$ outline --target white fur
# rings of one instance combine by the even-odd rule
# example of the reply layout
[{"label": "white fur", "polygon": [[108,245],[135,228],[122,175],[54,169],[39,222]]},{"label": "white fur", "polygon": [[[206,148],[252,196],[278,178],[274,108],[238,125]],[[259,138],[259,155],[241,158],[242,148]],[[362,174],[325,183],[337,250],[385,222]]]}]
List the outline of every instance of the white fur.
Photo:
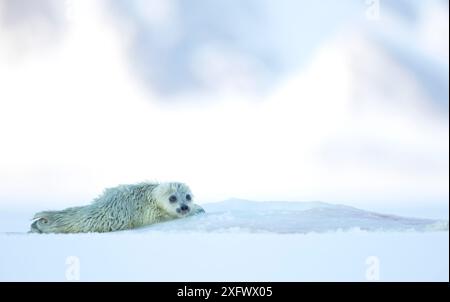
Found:
[{"label": "white fur", "polygon": [[[204,211],[201,207],[186,199],[187,195],[193,196],[188,186],[182,183],[153,183],[147,182],[130,185],[122,185],[107,189],[89,205],[85,206],[68,208],[61,211],[46,211],[37,213],[34,217],[35,221],[32,223],[30,232],[43,233],[68,233],[91,232],[107,232],[134,228],[193,215]],[[171,195],[176,196],[177,202],[170,202],[169,199]],[[182,206],[187,210],[181,211]]]}]

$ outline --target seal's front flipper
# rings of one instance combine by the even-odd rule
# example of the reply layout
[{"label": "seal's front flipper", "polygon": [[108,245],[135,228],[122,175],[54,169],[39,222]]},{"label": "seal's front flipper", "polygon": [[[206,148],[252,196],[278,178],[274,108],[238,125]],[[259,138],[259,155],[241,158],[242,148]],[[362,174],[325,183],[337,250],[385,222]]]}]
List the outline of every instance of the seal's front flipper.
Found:
[{"label": "seal's front flipper", "polygon": [[205,210],[201,207],[198,205],[194,204],[193,206],[192,204],[191,216],[194,215],[202,214],[205,213]]}]

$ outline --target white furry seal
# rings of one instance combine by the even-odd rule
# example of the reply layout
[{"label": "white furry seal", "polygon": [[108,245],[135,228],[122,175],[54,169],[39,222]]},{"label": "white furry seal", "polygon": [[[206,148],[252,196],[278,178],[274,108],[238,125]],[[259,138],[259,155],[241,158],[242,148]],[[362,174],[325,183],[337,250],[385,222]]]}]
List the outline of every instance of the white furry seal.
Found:
[{"label": "white furry seal", "polygon": [[30,232],[35,233],[72,233],[95,232],[106,232],[129,229],[193,215],[205,211],[200,207],[192,202],[193,196],[188,186],[182,183],[141,183],[132,185],[122,185],[107,189],[89,205],[69,208],[61,211],[46,211],[37,213],[34,217]]}]

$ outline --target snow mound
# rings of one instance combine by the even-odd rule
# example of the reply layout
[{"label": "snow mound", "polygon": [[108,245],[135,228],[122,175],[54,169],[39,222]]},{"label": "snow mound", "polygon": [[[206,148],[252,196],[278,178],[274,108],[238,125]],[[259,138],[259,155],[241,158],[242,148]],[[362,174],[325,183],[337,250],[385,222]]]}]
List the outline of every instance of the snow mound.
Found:
[{"label": "snow mound", "polygon": [[157,224],[134,231],[142,232],[155,231],[192,232],[217,232],[234,233],[238,232],[261,233],[307,233],[314,232],[321,233],[326,232],[355,230],[374,231],[443,231],[448,230],[448,221],[428,219],[412,218],[376,213],[344,205],[337,205],[320,202],[256,202],[234,199],[227,201],[203,205],[207,214]]}]

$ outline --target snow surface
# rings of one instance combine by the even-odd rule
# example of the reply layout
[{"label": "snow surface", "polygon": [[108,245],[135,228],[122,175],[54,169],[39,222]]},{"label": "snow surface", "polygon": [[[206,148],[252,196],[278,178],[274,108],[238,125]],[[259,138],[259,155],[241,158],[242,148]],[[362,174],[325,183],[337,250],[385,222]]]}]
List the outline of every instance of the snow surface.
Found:
[{"label": "snow surface", "polygon": [[9,220],[2,219],[0,227],[0,281],[67,281],[75,258],[79,267],[79,281],[363,281],[374,280],[372,266],[376,262],[379,281],[449,281],[449,237],[447,220],[409,218],[366,211],[343,205],[336,205],[320,202],[255,202],[240,200],[229,201],[204,205],[206,214],[127,231],[103,234],[83,234],[55,235],[27,234],[24,226],[30,222],[22,215],[3,212],[3,216],[8,216]]}]

